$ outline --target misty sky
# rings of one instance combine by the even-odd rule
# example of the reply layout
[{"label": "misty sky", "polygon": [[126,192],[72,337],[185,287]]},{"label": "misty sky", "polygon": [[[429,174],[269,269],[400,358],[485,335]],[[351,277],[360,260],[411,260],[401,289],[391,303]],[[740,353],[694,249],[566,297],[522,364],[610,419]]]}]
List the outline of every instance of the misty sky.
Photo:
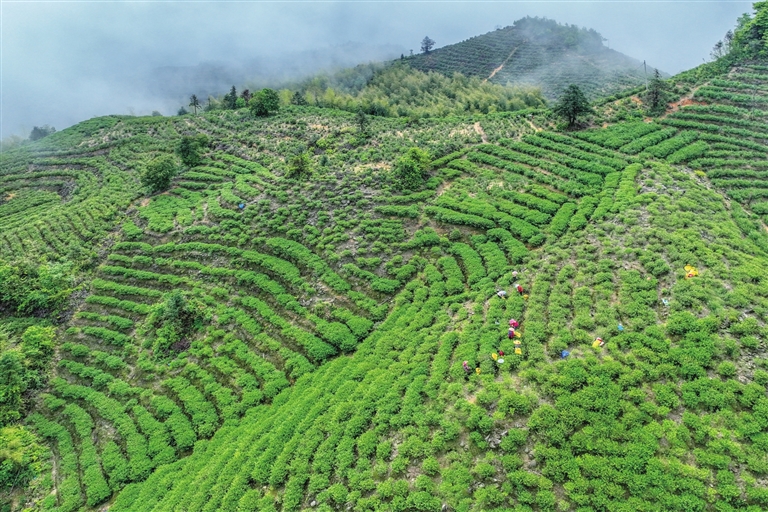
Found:
[{"label": "misty sky", "polygon": [[544,16],[558,21],[597,29],[607,40],[608,46],[673,74],[701,63],[712,47],[744,12],[751,12],[751,2],[668,1],[630,2],[551,1],[547,2],[435,2],[293,1],[211,2],[98,2],[36,2],[3,0],[0,4],[2,38],[0,42],[1,138],[14,134],[26,136],[34,125],[50,124],[60,129],[93,116],[111,114],[148,114],[153,110],[172,115],[190,93],[202,92],[180,79],[181,86],[168,78],[177,76],[170,68],[205,69],[217,79],[257,82],[283,58],[290,63],[291,72],[334,62],[338,65],[390,57],[418,50],[420,40],[427,34],[441,47],[507,25],[524,16]]}]

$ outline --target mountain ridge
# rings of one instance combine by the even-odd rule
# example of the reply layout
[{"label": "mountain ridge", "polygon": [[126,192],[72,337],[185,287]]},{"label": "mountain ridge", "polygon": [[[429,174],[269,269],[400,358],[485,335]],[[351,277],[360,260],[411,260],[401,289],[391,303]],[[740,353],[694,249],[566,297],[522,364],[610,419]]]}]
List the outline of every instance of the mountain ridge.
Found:
[{"label": "mountain ridge", "polygon": [[560,24],[553,20],[527,17],[516,21],[513,25],[411,57],[407,60],[411,66],[422,71],[436,71],[448,75],[457,72],[502,84],[540,86],[548,100],[556,99],[567,85],[574,83],[582,88],[591,99],[615,94],[623,89],[644,83],[645,79],[642,62],[605,47],[602,36],[595,30]]}]

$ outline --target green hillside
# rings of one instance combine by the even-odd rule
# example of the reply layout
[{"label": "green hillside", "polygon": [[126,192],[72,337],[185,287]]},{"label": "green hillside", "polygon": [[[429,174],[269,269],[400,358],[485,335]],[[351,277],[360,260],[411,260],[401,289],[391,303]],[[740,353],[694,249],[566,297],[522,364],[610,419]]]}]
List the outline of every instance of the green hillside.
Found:
[{"label": "green hillside", "polygon": [[568,85],[573,83],[579,85],[591,99],[610,95],[644,83],[645,77],[642,62],[605,47],[602,36],[595,31],[557,23],[553,20],[527,17],[516,21],[513,25],[408,58],[407,62],[414,68],[424,72],[435,71],[450,76],[456,72],[500,84],[529,85],[540,87],[544,96],[550,100],[557,98]]},{"label": "green hillside", "polygon": [[[112,116],[92,119],[0,155],[0,510],[137,512],[144,511],[715,511],[768,509],[768,168],[768,112],[767,9],[756,3],[757,14],[740,28],[730,56],[669,80],[668,90],[689,90],[660,116],[647,119],[641,98],[631,96],[601,105],[586,131],[559,131],[545,110],[420,120],[360,116],[341,110],[286,104],[271,116],[255,117],[245,108],[169,117]],[[140,182],[163,156],[180,166],[167,191],[151,194]],[[424,152],[431,157],[418,186],[405,190],[398,173],[417,167]],[[192,153],[200,162],[180,164],[180,146]],[[508,336],[509,319],[517,319],[519,337]]]}]

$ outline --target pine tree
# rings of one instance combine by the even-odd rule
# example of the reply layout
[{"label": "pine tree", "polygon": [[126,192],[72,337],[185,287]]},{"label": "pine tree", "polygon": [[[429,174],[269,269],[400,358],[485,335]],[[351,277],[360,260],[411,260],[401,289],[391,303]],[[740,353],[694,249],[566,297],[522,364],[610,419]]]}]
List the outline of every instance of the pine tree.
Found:
[{"label": "pine tree", "polygon": [[574,126],[580,116],[593,112],[586,97],[577,85],[571,83],[565,91],[558,103],[553,107],[553,111],[556,115],[565,119],[570,127]]},{"label": "pine tree", "polygon": [[291,104],[299,106],[305,106],[308,104],[306,100],[302,94],[298,91],[295,91],[291,98]]},{"label": "pine tree", "polygon": [[665,85],[657,68],[653,78],[649,84],[647,93],[646,94],[646,102],[651,113],[658,113],[664,110],[664,89]]},{"label": "pine tree", "polygon": [[225,95],[223,100],[223,104],[224,108],[234,110],[236,107],[237,98],[238,98],[235,86],[233,85],[230,90],[230,92]]}]

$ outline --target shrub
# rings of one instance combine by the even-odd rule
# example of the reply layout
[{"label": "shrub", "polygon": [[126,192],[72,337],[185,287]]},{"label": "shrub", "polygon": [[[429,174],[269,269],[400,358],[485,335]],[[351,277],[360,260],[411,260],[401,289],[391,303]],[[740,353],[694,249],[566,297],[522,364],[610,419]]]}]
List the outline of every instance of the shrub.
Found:
[{"label": "shrub", "polygon": [[426,176],[426,171],[429,164],[430,158],[428,153],[416,147],[411,147],[405,155],[400,157],[396,162],[393,171],[393,177],[396,181],[401,189],[410,190],[414,190],[420,188],[423,183]]}]

